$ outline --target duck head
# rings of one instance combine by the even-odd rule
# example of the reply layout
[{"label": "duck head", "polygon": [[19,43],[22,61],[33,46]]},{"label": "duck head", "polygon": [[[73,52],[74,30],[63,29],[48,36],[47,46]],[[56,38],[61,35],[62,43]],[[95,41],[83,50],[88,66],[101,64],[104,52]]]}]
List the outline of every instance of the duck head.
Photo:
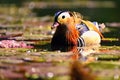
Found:
[{"label": "duck head", "polygon": [[51,25],[51,29],[57,28],[57,27],[61,25],[66,25],[67,27],[70,23],[70,25],[74,23],[72,22],[76,22],[74,20],[73,13],[69,11],[60,11],[56,13],[55,12],[54,22],[52,26]]}]

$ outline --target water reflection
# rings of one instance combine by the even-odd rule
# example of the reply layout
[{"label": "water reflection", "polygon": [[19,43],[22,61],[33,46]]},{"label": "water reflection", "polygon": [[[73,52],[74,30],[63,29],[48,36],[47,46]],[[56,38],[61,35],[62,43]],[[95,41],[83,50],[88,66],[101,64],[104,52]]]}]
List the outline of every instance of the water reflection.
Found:
[{"label": "water reflection", "polygon": [[[65,52],[66,54],[65,55],[68,54],[70,59],[71,58],[72,60],[79,60],[84,62],[93,61],[97,59],[95,57],[90,57],[90,55],[99,52],[99,47],[100,47],[100,45],[99,46],[98,45],[92,45],[88,47],[68,46],[66,48],[64,45],[62,48],[59,49],[60,50],[60,52]],[[59,47],[60,47],[60,46]],[[57,48],[57,47],[56,47]],[[70,53],[71,52],[71,53]],[[70,53],[70,54],[69,53]],[[88,57],[89,56],[89,57]]]}]

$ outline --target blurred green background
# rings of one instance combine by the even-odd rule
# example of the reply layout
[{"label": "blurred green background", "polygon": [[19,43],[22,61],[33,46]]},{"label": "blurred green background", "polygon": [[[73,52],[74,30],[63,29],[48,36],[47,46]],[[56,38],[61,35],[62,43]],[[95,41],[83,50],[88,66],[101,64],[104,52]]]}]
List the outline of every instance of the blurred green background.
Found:
[{"label": "blurred green background", "polygon": [[[120,0],[0,0],[0,14],[7,14],[12,15],[16,16],[14,15],[21,16],[19,15],[28,16],[53,16],[55,12],[59,11],[60,10],[66,10],[77,11],[84,15],[86,19],[93,20],[91,21],[108,22],[120,22],[119,16],[120,14],[120,9],[119,11],[120,5]],[[6,11],[3,11],[4,10]]]},{"label": "blurred green background", "polygon": [[[100,75],[100,79],[98,78],[97,80],[119,80],[120,78],[120,74],[119,76],[120,70],[120,63],[118,59],[120,59],[120,54],[119,56],[120,50],[120,23],[120,0],[0,0],[0,35],[4,35],[15,34],[23,33],[24,34],[20,37],[14,39],[19,40],[23,40],[21,41],[28,40],[29,44],[34,44],[35,48],[33,51],[34,56],[31,53],[29,54],[30,50],[26,51],[26,50],[22,51],[20,48],[20,50],[12,49],[12,51],[8,49],[2,50],[3,49],[0,50],[1,54],[0,58],[3,59],[4,62],[7,61],[9,65],[13,65],[14,61],[15,61],[22,57],[29,58],[34,61],[34,57],[35,57],[35,61],[42,61],[43,57],[39,56],[41,55],[41,51],[49,51],[50,47],[50,41],[47,39],[53,37],[50,33],[51,29],[50,28],[53,22],[53,17],[55,13],[56,12],[60,10],[67,10],[80,12],[84,17],[84,18],[89,20],[92,21],[96,21],[100,23],[105,23],[106,27],[103,31],[103,36],[104,34],[105,38],[109,38],[108,40],[101,43],[101,49],[100,47],[101,52],[93,55],[94,57],[95,55],[96,59],[101,59],[97,61],[99,62],[94,62],[88,65],[93,70],[96,75],[96,72],[99,77]],[[19,73],[23,75],[25,73],[22,68],[20,67],[15,69],[18,71],[12,70],[13,74],[15,72]],[[40,42],[31,43],[29,40],[37,40]],[[31,78],[31,76],[27,76],[28,79],[30,77],[30,80],[38,80],[36,79],[32,79],[33,75]],[[0,77],[0,79],[5,77],[3,73]],[[63,80],[64,76],[62,78],[61,75],[59,80]],[[50,54],[51,56],[51,52],[49,53],[50,52],[46,53],[45,54],[46,57],[46,54]],[[40,55],[35,53],[40,51]],[[16,59],[13,59],[13,56],[16,56]],[[6,69],[6,67],[1,67],[2,69]],[[42,39],[44,39],[47,41],[42,41]],[[28,55],[24,54],[25,51],[25,53],[27,52]],[[7,69],[9,69],[8,66],[7,64]],[[6,79],[1,79],[4,80],[8,80]],[[57,80],[59,79],[55,79],[53,80]],[[9,59],[5,59],[8,58],[9,56]],[[12,59],[9,61],[7,60]],[[116,60],[116,62],[113,61]],[[16,54],[11,54],[14,53]],[[61,59],[60,62],[61,64]],[[20,70],[18,69],[21,68]],[[5,74],[6,75],[7,71]]]},{"label": "blurred green background", "polygon": [[[105,24],[107,28],[103,31],[104,36],[110,38],[120,38],[119,32],[120,26],[120,17],[119,19],[120,13],[120,0],[0,0],[0,24],[5,26],[7,25],[12,26],[10,25],[19,26],[39,26],[40,30],[41,29],[40,26],[48,26],[52,25],[53,21],[54,15],[57,11],[64,10],[76,11],[81,13],[84,17],[84,19],[86,19],[92,21],[96,21],[100,23],[105,23]],[[47,24],[50,22],[52,24]],[[38,31],[39,33],[39,29],[37,28]],[[50,31],[50,27],[48,27],[49,29]]]}]

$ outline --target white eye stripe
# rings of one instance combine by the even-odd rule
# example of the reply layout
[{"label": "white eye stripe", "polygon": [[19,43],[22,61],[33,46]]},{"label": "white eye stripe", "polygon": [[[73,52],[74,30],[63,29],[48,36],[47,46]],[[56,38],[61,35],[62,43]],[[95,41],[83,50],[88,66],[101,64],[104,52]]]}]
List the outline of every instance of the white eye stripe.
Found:
[{"label": "white eye stripe", "polygon": [[63,18],[69,18],[70,16],[71,15],[67,12],[65,12],[61,13],[58,17],[59,18],[65,19]]}]

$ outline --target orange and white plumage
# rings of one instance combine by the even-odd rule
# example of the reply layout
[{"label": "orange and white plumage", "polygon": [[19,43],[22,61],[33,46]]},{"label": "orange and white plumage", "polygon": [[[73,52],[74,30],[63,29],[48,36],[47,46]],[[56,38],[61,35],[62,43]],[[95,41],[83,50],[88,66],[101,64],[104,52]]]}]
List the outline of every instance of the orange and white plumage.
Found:
[{"label": "orange and white plumage", "polygon": [[[86,21],[80,18],[83,18],[74,12],[66,11],[61,11],[55,14],[54,23],[52,27],[53,28],[51,29],[56,28],[56,30],[54,34],[51,42],[51,47],[52,45],[53,50],[55,50],[63,48],[67,46],[73,46],[71,47],[75,46],[80,47],[85,47],[100,46],[101,38],[102,37],[103,37],[101,33],[98,29],[99,28],[96,28],[94,24],[93,25],[90,21]],[[79,24],[80,24],[83,23],[88,27],[88,30],[81,34],[81,31],[77,29],[76,30],[76,25]],[[90,50],[88,53],[86,52],[81,53],[81,55],[85,56],[89,55]],[[83,27],[84,29],[84,26]]]},{"label": "orange and white plumage", "polygon": [[86,46],[88,47],[94,45],[92,46],[96,45],[96,46],[100,45],[101,39],[100,35],[96,32],[94,31],[87,31],[85,32],[80,36],[84,39],[85,45]]},{"label": "orange and white plumage", "polygon": [[79,33],[77,29],[76,31],[73,15],[72,16],[71,12],[68,12],[66,11],[64,12],[58,12],[56,16],[55,17],[53,25],[51,28],[54,29],[52,28],[56,28],[56,30],[54,34],[51,42],[51,46],[52,50],[61,50],[65,48],[65,47],[69,47],[70,45],[70,47],[75,46],[77,46],[77,40],[79,37]]}]

